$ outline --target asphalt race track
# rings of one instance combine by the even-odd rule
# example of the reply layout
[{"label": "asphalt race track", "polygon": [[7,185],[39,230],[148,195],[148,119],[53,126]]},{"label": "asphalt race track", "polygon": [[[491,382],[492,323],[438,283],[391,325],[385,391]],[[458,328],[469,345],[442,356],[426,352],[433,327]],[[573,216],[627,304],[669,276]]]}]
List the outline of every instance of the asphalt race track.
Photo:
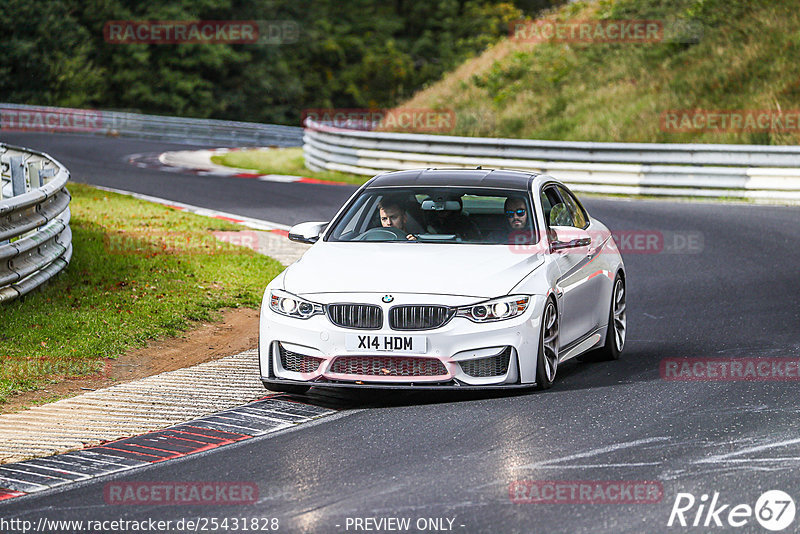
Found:
[{"label": "asphalt race track", "polygon": [[[94,184],[171,200],[206,208],[218,210],[289,225],[310,220],[326,220],[354,192],[355,187],[307,184],[302,189],[291,183],[264,183],[251,179],[193,175],[180,173],[166,173],[157,169],[141,168],[128,164],[128,156],[135,154],[157,154],[170,150],[192,150],[191,145],[74,134],[54,135],[43,133],[13,132],[0,132],[0,141],[47,152],[62,163],[70,170],[73,181]],[[195,148],[209,148],[209,145],[196,145]]]},{"label": "asphalt race track", "polygon": [[[551,391],[508,394],[395,394],[314,392],[297,400],[343,409],[340,414],[309,425],[114,476],[0,503],[0,516],[37,522],[40,518],[85,520],[277,518],[282,532],[358,532],[354,518],[410,518],[410,531],[503,532],[768,532],[751,516],[741,529],[728,525],[728,512],[739,503],[754,507],[763,491],[782,490],[800,499],[800,400],[798,379],[742,381],[675,381],[662,379],[659,365],[668,358],[800,358],[800,246],[800,208],[655,201],[630,201],[589,198],[584,201],[590,213],[618,231],[657,232],[668,238],[660,250],[622,250],[628,273],[628,342],[621,361],[597,363],[568,362],[559,368],[559,378]],[[76,181],[123,189],[285,224],[330,217],[353,188],[310,184],[284,184],[232,178],[192,176],[131,167],[124,161],[128,154],[172,149],[162,143],[91,137],[2,133],[1,140],[46,151],[67,165]],[[109,482],[228,481],[255,483],[259,489],[257,503],[240,506],[106,506],[103,487]],[[644,503],[563,502],[548,504],[513,501],[521,481],[555,481],[658,482],[663,494]],[[691,525],[704,494],[708,496],[697,527],[666,526],[679,493],[691,493],[698,502],[684,515]],[[717,526],[705,511],[716,492],[723,526]],[[799,516],[786,531],[798,530]]]}]

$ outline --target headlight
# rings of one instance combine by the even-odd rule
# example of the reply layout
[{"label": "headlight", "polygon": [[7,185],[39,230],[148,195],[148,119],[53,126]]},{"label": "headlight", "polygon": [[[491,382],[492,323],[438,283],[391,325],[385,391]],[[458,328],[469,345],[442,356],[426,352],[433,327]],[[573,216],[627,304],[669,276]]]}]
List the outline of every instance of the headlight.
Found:
[{"label": "headlight", "polygon": [[458,307],[456,317],[464,317],[474,322],[489,322],[509,319],[521,315],[527,308],[530,301],[530,296],[514,295],[512,296],[502,297],[472,305]]},{"label": "headlight", "polygon": [[275,312],[287,316],[302,319],[307,319],[315,315],[324,313],[323,305],[311,302],[284,291],[276,290],[270,290],[270,309]]}]

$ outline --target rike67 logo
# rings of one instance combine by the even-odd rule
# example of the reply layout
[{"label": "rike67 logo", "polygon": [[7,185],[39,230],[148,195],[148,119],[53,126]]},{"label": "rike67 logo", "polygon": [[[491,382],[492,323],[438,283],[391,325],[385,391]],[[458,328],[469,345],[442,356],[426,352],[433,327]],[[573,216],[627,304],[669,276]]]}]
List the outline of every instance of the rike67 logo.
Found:
[{"label": "rike67 logo", "polygon": [[714,527],[737,528],[748,526],[746,532],[754,532],[754,521],[769,531],[783,531],[793,523],[796,512],[795,501],[786,493],[779,490],[771,490],[762,494],[756,501],[754,506],[745,503],[737,504],[725,503],[715,491],[713,495],[703,494],[698,500],[692,493],[678,493],[672,507],[667,526],[714,528]]}]

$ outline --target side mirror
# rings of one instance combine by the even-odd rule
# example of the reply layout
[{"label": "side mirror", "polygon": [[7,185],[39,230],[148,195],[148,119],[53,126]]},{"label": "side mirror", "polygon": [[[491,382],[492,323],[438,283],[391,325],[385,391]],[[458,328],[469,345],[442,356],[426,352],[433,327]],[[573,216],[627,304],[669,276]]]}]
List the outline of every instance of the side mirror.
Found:
[{"label": "side mirror", "polygon": [[591,245],[592,240],[588,232],[582,229],[565,226],[551,226],[549,230],[550,246],[551,252],[562,250],[582,247]]},{"label": "side mirror", "polygon": [[288,237],[290,240],[302,243],[311,244],[317,242],[329,223],[327,222],[307,222],[295,225],[289,230]]}]

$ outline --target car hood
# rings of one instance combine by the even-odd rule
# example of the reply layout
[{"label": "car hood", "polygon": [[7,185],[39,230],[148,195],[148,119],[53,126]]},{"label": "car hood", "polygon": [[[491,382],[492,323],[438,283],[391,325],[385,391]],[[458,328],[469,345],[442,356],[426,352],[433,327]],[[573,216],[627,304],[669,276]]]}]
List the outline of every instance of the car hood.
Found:
[{"label": "car hood", "polygon": [[300,295],[343,292],[417,293],[457,295],[487,298],[505,295],[526,276],[543,263],[542,255],[513,252],[512,247],[501,245],[434,244],[428,243],[342,243],[320,242],[309,249],[302,258],[288,268],[283,279],[284,290]]}]

